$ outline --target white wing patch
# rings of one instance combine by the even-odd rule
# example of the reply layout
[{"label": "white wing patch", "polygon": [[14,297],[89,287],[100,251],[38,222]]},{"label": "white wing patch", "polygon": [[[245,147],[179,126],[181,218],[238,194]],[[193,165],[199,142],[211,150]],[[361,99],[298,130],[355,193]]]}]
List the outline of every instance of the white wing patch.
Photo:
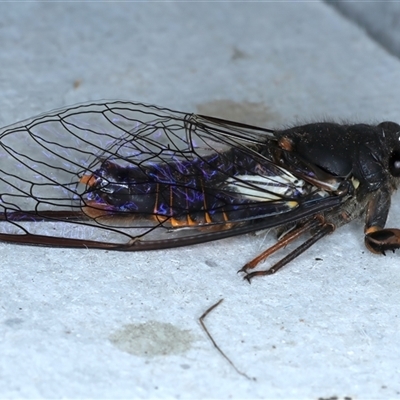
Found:
[{"label": "white wing patch", "polygon": [[227,188],[232,191],[239,193],[244,197],[254,201],[266,201],[281,200],[286,197],[296,197],[304,195],[306,190],[304,181],[285,171],[285,175],[266,176],[258,175],[239,175],[226,180]]}]

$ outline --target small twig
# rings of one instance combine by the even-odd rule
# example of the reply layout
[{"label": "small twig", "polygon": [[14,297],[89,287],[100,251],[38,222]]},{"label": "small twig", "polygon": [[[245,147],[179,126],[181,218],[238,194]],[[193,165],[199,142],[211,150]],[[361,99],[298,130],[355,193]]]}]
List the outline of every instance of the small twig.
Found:
[{"label": "small twig", "polygon": [[222,303],[223,299],[221,299],[216,303],[206,310],[199,319],[199,321],[203,329],[217,350],[228,362],[235,370],[237,373],[241,375],[250,380],[256,380],[256,378],[251,378],[246,374],[238,369],[234,364],[229,358],[221,349],[217,344],[209,332],[204,322],[205,317],[214,309],[220,305]]}]

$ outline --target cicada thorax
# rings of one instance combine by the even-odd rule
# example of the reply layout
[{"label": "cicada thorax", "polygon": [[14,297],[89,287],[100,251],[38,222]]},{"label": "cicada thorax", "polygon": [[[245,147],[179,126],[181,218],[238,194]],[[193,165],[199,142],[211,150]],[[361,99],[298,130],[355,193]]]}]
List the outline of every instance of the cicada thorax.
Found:
[{"label": "cicada thorax", "polygon": [[331,178],[335,178],[337,182],[345,180],[359,181],[356,190],[361,196],[380,189],[384,186],[393,185],[393,178],[399,174],[400,168],[395,166],[399,156],[399,137],[400,126],[392,122],[385,122],[378,125],[357,124],[353,125],[342,125],[334,123],[323,122],[294,127],[277,133],[280,148],[285,151],[286,157],[284,161],[289,166],[296,168],[296,164],[301,160],[299,173],[311,177],[320,175],[320,182],[328,182]]}]

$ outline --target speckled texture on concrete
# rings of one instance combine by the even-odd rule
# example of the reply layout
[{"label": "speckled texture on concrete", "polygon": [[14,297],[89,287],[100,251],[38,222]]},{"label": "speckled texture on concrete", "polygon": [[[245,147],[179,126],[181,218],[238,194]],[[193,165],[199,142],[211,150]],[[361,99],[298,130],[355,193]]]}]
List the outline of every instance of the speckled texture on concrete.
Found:
[{"label": "speckled texture on concrete", "polygon": [[[273,234],[249,235],[190,247],[152,252],[134,253],[31,247],[1,244],[0,305],[0,398],[201,398],[252,398],[313,399],[337,396],[356,398],[398,398],[400,394],[399,363],[400,255],[374,256],[363,247],[363,223],[353,223],[320,242],[276,275],[246,284],[235,271],[275,240]],[[390,119],[400,123],[400,62],[358,28],[323,2],[242,3],[193,3],[171,2],[128,3],[29,3],[0,3],[0,127],[56,107],[94,99],[119,98],[152,103],[186,111],[202,111],[222,117],[252,120],[270,127],[287,126],[297,122],[331,119],[373,122]],[[220,298],[226,299],[206,320],[213,337],[238,368],[257,380],[248,380],[237,373],[217,352],[201,329],[197,318]],[[389,225],[400,226],[398,198],[394,203]]]}]

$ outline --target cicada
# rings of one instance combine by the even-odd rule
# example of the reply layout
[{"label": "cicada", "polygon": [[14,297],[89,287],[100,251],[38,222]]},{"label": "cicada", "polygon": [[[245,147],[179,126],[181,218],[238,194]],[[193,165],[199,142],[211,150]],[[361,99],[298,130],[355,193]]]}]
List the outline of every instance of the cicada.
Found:
[{"label": "cicada", "polygon": [[[179,112],[160,107],[125,101],[100,101],[58,109],[2,129],[0,133],[0,241],[34,245],[138,251],[160,249],[196,244],[270,228],[278,228],[281,234],[277,243],[240,269],[249,281],[255,276],[272,274],[335,229],[357,218],[365,219],[365,244],[369,250],[379,254],[400,247],[400,229],[384,229],[389,210],[391,197],[398,184],[400,173],[400,126],[393,122],[384,122],[377,125],[346,125],[327,122],[314,123],[281,130],[268,129],[202,115]],[[251,271],[259,262],[300,237],[304,238],[301,244],[266,271]]]}]

